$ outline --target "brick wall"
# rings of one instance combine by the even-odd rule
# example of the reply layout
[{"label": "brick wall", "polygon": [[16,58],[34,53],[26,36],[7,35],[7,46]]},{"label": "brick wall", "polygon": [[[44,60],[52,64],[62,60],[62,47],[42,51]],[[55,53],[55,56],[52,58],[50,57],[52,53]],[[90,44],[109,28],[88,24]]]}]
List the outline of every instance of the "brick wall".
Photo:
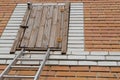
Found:
[{"label": "brick wall", "polygon": [[111,2],[100,3],[96,3],[92,2],[94,3],[85,3],[84,6],[84,13],[85,19],[84,17],[85,23],[85,50],[88,51],[120,51],[120,36],[119,38],[120,32],[119,33],[120,28],[120,16],[119,18],[120,12],[120,6],[118,1],[118,3],[114,2],[110,3]]},{"label": "brick wall", "polygon": [[[119,80],[117,76],[120,76],[120,67],[103,67],[87,66],[45,66],[43,71],[41,75],[41,80]],[[13,74],[26,75],[26,76],[29,75],[31,76],[35,74],[35,70],[31,71],[10,71],[9,75],[10,74]],[[5,65],[0,65],[0,72],[7,66]]]}]

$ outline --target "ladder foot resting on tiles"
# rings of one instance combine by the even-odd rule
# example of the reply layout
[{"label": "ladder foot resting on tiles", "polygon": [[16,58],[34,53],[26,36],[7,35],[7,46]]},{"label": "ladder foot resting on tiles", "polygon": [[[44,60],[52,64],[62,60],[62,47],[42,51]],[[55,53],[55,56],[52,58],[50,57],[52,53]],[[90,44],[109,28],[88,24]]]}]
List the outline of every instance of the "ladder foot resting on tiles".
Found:
[{"label": "ladder foot resting on tiles", "polygon": [[[32,58],[34,59],[30,58],[26,58],[22,56],[24,56],[24,54],[28,54],[30,53],[25,53],[24,49],[24,47],[21,51],[13,60],[8,66],[2,73],[0,76],[0,80],[8,79],[12,78],[17,79],[29,79],[38,80],[39,78],[40,73],[41,75],[42,70],[45,65],[47,59],[48,59],[50,51],[50,48],[47,49],[46,53],[41,53],[39,54],[44,54],[44,58],[42,59],[38,58],[40,59],[36,59]],[[24,70],[28,71],[28,74],[30,70],[31,72],[33,70],[37,72],[35,73],[33,74],[35,75],[30,76],[32,75],[23,75],[19,74],[20,72],[18,71],[26,71]],[[24,61],[31,61],[29,62],[35,61],[39,61],[39,63],[37,64],[33,64],[35,63],[31,64],[27,65],[28,64],[24,64]],[[9,73],[12,71],[16,71],[19,73],[17,74],[13,74]]]}]

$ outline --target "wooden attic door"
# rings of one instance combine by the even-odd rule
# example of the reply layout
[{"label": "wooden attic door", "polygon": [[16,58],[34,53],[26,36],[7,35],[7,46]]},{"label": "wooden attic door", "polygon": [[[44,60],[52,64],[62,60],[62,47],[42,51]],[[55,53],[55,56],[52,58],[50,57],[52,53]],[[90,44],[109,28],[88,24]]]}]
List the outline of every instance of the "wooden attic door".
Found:
[{"label": "wooden attic door", "polygon": [[[18,34],[19,36],[19,41],[17,43],[17,48],[20,48],[25,47],[26,49],[33,50],[46,50],[48,46],[49,47],[54,50],[62,50],[63,53],[66,53],[67,49],[67,43],[68,27],[69,11],[69,4],[64,4],[66,5],[44,5],[44,6],[42,5],[32,6],[31,10],[27,10],[27,11],[22,24],[22,27]],[[23,28],[26,26],[28,26],[28,28]]]}]

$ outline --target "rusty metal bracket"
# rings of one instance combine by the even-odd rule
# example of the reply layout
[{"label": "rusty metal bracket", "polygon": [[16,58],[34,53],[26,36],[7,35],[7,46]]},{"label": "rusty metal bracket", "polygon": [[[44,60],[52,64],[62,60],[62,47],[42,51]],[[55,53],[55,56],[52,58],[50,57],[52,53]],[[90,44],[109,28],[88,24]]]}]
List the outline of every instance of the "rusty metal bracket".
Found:
[{"label": "rusty metal bracket", "polygon": [[21,28],[28,28],[28,26],[26,26],[20,25]]},{"label": "rusty metal bracket", "polygon": [[32,7],[32,3],[31,2],[27,2],[28,9],[31,9]]}]

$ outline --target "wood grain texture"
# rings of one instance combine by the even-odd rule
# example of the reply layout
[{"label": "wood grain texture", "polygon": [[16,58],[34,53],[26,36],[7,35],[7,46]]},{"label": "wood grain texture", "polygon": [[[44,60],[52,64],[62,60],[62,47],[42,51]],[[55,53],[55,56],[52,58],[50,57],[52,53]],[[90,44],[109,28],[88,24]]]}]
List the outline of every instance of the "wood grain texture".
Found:
[{"label": "wood grain texture", "polygon": [[48,8],[44,6],[43,13],[40,26],[38,34],[37,42],[36,43],[36,47],[42,47],[42,42],[44,30],[46,21],[47,11],[48,13]]},{"label": "wood grain texture", "polygon": [[57,17],[58,13],[58,6],[54,6],[53,15],[54,16],[53,19],[51,31],[50,44],[49,45],[50,47],[54,47],[55,45],[55,37],[57,26],[57,19],[58,15]]},{"label": "wood grain texture", "polygon": [[32,11],[27,25],[29,28],[26,29],[21,43],[21,47],[24,47],[22,46],[27,47],[29,42],[29,41],[32,30],[34,24],[37,11],[38,10],[34,7],[33,6]]},{"label": "wood grain texture", "polygon": [[[43,5],[37,6],[39,5],[33,6],[33,7],[31,11],[31,15],[30,13],[29,18],[27,21],[27,24],[25,24],[29,27],[25,29],[21,32],[25,32],[21,35],[17,37],[20,37],[21,38],[18,42],[19,46],[18,44],[17,49],[18,51],[21,47],[25,47],[27,49],[36,50],[47,49],[47,47],[49,47],[53,50],[55,49],[59,50],[63,48],[67,48],[67,39],[68,31],[67,33],[68,29],[68,21],[69,17],[68,19],[69,13],[69,5],[67,8],[66,5],[59,5],[55,4],[57,5]],[[66,52],[66,49],[64,49],[65,51],[63,52]],[[64,44],[63,46],[61,45]],[[24,18],[26,18],[25,16]]]},{"label": "wood grain texture", "polygon": [[63,31],[62,44],[62,52],[64,55],[67,51],[67,47],[68,35],[68,31],[69,27],[68,29],[69,23],[69,11],[70,3],[66,3],[65,7],[64,16],[64,26]]},{"label": "wood grain texture", "polygon": [[[25,29],[20,27],[19,31],[18,32],[17,36],[12,47],[10,53],[12,53],[10,54],[15,53],[17,47],[19,47],[22,37],[24,33]],[[28,20],[31,13],[31,10],[27,10],[22,22],[21,25],[27,25]]]},{"label": "wood grain texture", "polygon": [[41,12],[43,11],[43,7],[41,6],[40,5],[37,9],[36,17],[37,16],[35,19],[35,20],[32,30],[30,37],[30,38],[29,42],[28,47],[35,47],[35,44],[37,39],[39,28],[40,23],[41,21],[42,13]]},{"label": "wood grain texture", "polygon": [[44,47],[48,47],[49,45],[51,34],[50,35],[51,31],[52,23],[53,17],[52,19],[53,15],[53,6],[49,7],[47,8],[49,8],[47,16],[47,21],[45,25],[45,30],[43,35],[43,39],[42,46]]}]

